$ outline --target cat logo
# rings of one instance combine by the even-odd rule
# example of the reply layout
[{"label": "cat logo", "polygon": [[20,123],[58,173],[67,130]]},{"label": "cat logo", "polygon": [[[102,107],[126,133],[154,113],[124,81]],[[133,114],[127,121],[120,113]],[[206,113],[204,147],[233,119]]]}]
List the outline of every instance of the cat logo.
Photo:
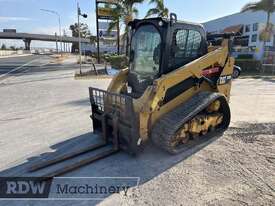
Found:
[{"label": "cat logo", "polygon": [[221,76],[218,81],[218,85],[223,85],[228,83],[232,80],[232,76],[231,75],[227,75],[225,76]]}]

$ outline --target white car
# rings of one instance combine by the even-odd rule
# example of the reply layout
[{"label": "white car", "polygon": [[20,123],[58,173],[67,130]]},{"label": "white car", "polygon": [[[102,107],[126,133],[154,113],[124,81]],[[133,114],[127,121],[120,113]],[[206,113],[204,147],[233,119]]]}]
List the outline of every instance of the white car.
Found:
[{"label": "white car", "polygon": [[233,79],[235,79],[239,77],[241,73],[242,70],[241,67],[234,65],[233,74],[232,75]]}]

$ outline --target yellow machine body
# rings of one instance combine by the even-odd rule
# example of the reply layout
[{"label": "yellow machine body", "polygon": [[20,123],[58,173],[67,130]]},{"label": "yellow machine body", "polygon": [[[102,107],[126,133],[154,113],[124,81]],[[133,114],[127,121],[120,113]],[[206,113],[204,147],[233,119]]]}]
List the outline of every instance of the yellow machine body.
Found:
[{"label": "yellow machine body", "polygon": [[[208,68],[215,67],[215,65],[225,65],[223,71],[220,76],[224,78],[231,76],[233,72],[233,68],[235,60],[231,56],[227,61],[228,53],[228,41],[230,40],[225,39],[221,46],[210,52],[204,56],[189,63],[181,67],[170,73],[163,75],[158,79],[155,80],[152,86],[149,86],[141,97],[137,99],[133,99],[134,106],[134,110],[139,117],[139,131],[140,137],[144,142],[148,139],[152,127],[155,123],[158,120],[165,114],[171,111],[197,93],[203,91],[217,92],[223,94],[229,102],[231,86],[231,81],[218,85],[215,89],[211,88],[207,82],[203,82],[200,86],[194,86],[171,101],[164,105],[162,105],[167,90],[177,84],[191,77],[201,78],[203,74],[203,69]],[[108,88],[108,92],[120,94],[122,90],[127,87],[127,76],[129,69],[127,68],[119,72],[119,73],[112,81]],[[223,82],[223,79],[218,80]]]}]

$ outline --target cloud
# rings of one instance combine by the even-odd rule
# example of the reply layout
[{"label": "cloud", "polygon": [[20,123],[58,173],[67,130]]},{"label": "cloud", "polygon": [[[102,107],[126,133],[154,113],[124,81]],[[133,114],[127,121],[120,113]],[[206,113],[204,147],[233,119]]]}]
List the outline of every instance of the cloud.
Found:
[{"label": "cloud", "polygon": [[4,22],[15,21],[28,21],[33,20],[31,18],[23,17],[12,17],[0,16],[0,22]]}]

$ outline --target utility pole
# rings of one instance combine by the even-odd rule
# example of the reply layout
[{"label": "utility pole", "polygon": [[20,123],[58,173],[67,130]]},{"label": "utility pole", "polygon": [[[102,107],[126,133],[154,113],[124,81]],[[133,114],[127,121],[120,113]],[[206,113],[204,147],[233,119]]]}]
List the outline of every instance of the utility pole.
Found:
[{"label": "utility pole", "polygon": [[[66,47],[66,43],[63,38],[63,51],[66,53],[67,52]],[[64,28],[63,32],[63,36],[66,37],[66,30]]]},{"label": "utility pole", "polygon": [[55,35],[56,45],[56,52],[59,53],[58,47],[57,34],[55,31]]},{"label": "utility pole", "polygon": [[80,16],[84,17],[82,18],[86,18],[88,17],[87,14],[82,14],[81,11],[79,4],[79,2],[77,2],[77,8],[78,24],[78,29],[79,45],[79,53],[80,69],[80,74],[82,74],[82,56],[81,41],[81,33],[80,29],[81,31],[80,20]]},{"label": "utility pole", "polygon": [[56,11],[57,16],[58,15],[59,24],[59,28],[60,42],[60,46],[61,56],[62,54],[62,38],[61,25],[61,20],[60,16]]},{"label": "utility pole", "polygon": [[96,2],[96,20],[97,34],[97,60],[99,65],[100,63],[100,50],[99,41],[100,43],[99,36],[99,21],[98,6],[98,2],[99,1],[95,0]]},{"label": "utility pole", "polygon": [[54,14],[58,17],[59,31],[59,35],[60,49],[61,54],[62,52],[62,38],[61,23],[61,17],[59,13],[53,10],[43,9],[39,9],[42,11]]},{"label": "utility pole", "polygon": [[81,40],[80,25],[80,17],[81,11],[79,6],[79,2],[77,2],[77,12],[78,16],[77,14],[78,18],[78,27],[79,43],[79,53],[80,69],[80,74],[82,74],[82,57],[81,44]]}]

